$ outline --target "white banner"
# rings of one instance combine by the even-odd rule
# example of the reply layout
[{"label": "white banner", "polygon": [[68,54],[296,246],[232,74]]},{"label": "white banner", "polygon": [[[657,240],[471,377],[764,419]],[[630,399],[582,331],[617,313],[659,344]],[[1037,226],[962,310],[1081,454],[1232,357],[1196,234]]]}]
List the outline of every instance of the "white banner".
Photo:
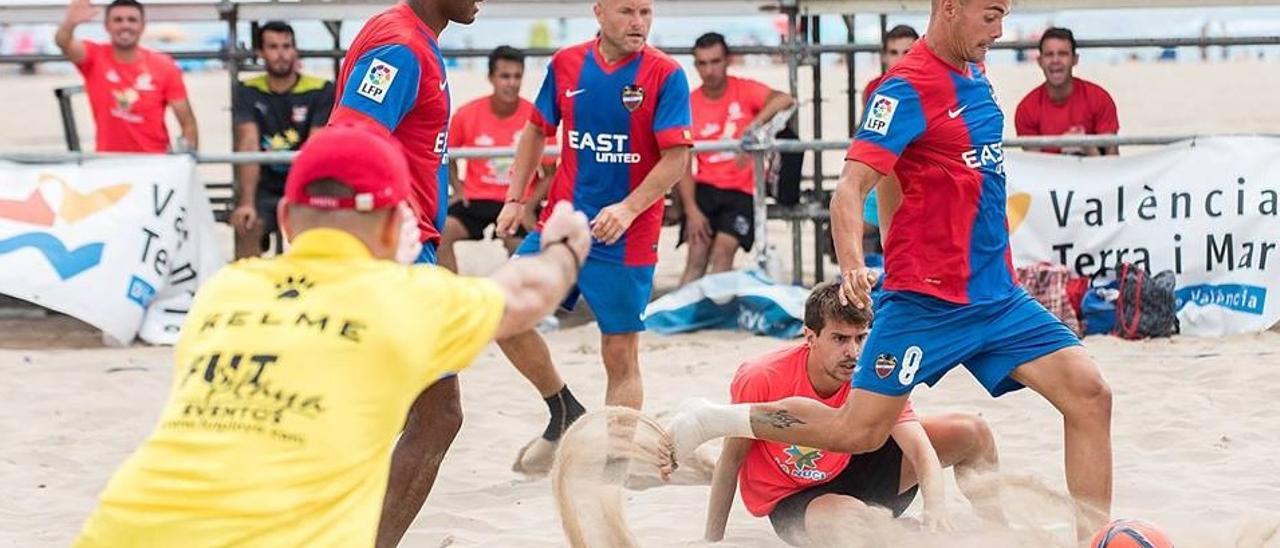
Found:
[{"label": "white banner", "polygon": [[1101,158],[1082,158],[1009,151],[1006,156],[1009,218],[1015,265],[1042,261],[1062,263],[1076,275],[1089,276],[1104,268],[1114,269],[1120,262],[1130,262],[1154,273],[1172,269],[1177,277],[1179,317],[1183,334],[1213,336],[1267,330],[1280,318],[1280,139],[1260,137],[1216,137],[1170,145],[1154,152]]},{"label": "white banner", "polygon": [[126,344],[138,337],[152,344],[174,344],[196,288],[226,262],[216,244],[213,215],[207,195],[196,174],[194,160],[185,156],[94,160],[77,164],[31,165],[0,162],[0,292],[73,316],[102,330],[109,343]]}]

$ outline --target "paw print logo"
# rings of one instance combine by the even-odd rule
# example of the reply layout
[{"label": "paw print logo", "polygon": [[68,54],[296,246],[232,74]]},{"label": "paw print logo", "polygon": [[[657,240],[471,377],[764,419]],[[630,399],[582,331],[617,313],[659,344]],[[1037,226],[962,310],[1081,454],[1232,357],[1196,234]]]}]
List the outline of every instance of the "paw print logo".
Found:
[{"label": "paw print logo", "polygon": [[303,276],[296,277],[290,276],[283,281],[275,284],[278,300],[289,299],[296,299],[300,297],[302,291],[311,289],[315,284]]}]

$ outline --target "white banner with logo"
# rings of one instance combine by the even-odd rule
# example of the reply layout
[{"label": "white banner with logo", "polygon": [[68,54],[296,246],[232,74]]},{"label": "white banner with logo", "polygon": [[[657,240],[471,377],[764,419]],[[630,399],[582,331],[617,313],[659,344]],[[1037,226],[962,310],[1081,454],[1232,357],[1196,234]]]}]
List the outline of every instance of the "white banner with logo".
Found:
[{"label": "white banner with logo", "polygon": [[152,344],[174,344],[192,298],[199,285],[226,262],[216,243],[212,210],[207,195],[196,174],[194,160],[184,155],[93,160],[78,164],[18,164],[0,161],[0,292],[73,316],[102,330],[109,343],[126,344],[138,337]]},{"label": "white banner with logo", "polygon": [[1112,269],[1127,261],[1155,273],[1171,269],[1177,276],[1177,297],[1182,333],[1191,335],[1212,336],[1267,330],[1280,319],[1280,139],[1261,137],[1215,137],[1175,144],[1155,151],[1102,158],[1082,158],[1011,151],[1006,154],[1009,218],[1015,265],[1019,266],[1043,260],[1065,264],[1074,275],[1090,276],[1104,268]]}]

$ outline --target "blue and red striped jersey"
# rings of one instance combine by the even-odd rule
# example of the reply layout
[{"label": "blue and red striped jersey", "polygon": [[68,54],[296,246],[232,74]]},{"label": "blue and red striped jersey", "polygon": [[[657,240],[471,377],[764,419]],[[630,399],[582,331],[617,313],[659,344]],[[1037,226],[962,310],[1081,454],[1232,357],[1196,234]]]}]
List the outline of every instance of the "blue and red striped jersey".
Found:
[{"label": "blue and red striped jersey", "polygon": [[353,41],[344,59],[337,81],[337,95],[329,124],[361,123],[380,128],[395,138],[404,150],[413,175],[411,203],[417,213],[422,241],[438,242],[439,232],[445,221],[448,185],[447,130],[451,107],[445,65],[435,35],[405,3],[398,3],[369,19]]},{"label": "blue and red striped jersey", "polygon": [[[692,145],[689,87],[683,70],[672,58],[650,46],[615,63],[606,63],[596,40],[560,49],[552,58],[530,120],[550,136],[561,127],[561,161],[548,193],[548,207],[543,209],[543,222],[558,201],[568,200],[591,219],[604,207],[618,203],[639,186],[660,158],[662,149]],[[654,265],[664,206],[661,199],[639,215],[621,239],[612,246],[594,242],[591,257],[630,266]]]},{"label": "blue and red striped jersey", "polygon": [[1009,243],[1002,144],[1004,119],[983,66],[969,62],[963,72],[943,61],[921,39],[899,65],[890,70],[867,104],[865,116],[846,158],[866,164],[883,174],[895,173],[901,185],[902,203],[893,215],[885,243],[885,289],[918,292],[962,305],[1004,297],[1016,286]]}]

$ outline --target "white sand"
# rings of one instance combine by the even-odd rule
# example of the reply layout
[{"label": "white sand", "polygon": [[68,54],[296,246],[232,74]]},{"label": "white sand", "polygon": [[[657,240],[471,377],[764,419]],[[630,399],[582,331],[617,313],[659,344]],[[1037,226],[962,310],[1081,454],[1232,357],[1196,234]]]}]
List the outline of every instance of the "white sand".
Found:
[{"label": "white sand", "polygon": [[[1237,523],[1259,512],[1258,539],[1274,534],[1280,509],[1280,333],[1218,339],[1176,339],[1134,343],[1096,337],[1086,342],[1115,388],[1116,516],[1142,517],[1166,526],[1184,546],[1235,546]],[[132,348],[117,350],[60,350],[0,351],[0,547],[64,546],[73,537],[109,475],[153,426],[170,380],[169,348]],[[562,546],[563,540],[547,480],[523,478],[509,470],[515,451],[544,427],[545,408],[528,385],[491,346],[463,377],[466,422],[430,499],[405,541],[405,546]],[[1271,63],[1217,65],[1129,65],[1082,67],[1080,74],[1108,85],[1117,100],[1125,133],[1274,131],[1280,124],[1280,74]],[[917,391],[917,409],[924,414],[952,411],[980,412],[996,428],[1004,471],[1038,477],[1059,489],[1063,488],[1061,428],[1054,410],[1027,391],[992,401],[964,372],[955,372],[934,389]],[[668,411],[686,397],[702,396],[724,401],[732,372],[741,361],[777,347],[781,342],[722,331],[673,337],[644,334],[641,347],[649,412]],[[57,149],[61,141],[51,86],[76,81],[72,75],[6,79],[0,101],[0,149]],[[644,546],[696,545],[701,533],[707,487],[680,486],[632,493],[626,502],[636,534]],[[600,406],[604,387],[595,326],[584,326],[549,335],[553,355],[586,405]],[[224,74],[188,75],[206,150],[227,150],[230,139]],[[766,521],[753,519],[738,505],[731,519],[725,546],[780,546]],[[993,66],[997,88],[1007,112],[1039,80],[1033,66]],[[827,72],[827,136],[844,134],[843,74]],[[668,228],[656,285],[663,290],[673,286],[684,256],[670,249],[675,234]],[[480,273],[502,259],[500,250],[490,244],[463,248],[463,269]],[[454,75],[457,103],[484,90],[481,74]],[[789,257],[782,223],[770,238]],[[766,69],[773,83],[785,82],[779,69]],[[207,171],[226,180],[225,167]],[[82,128],[88,133],[87,110],[82,109]],[[1267,546],[1280,546],[1280,537],[1272,536]]]}]

